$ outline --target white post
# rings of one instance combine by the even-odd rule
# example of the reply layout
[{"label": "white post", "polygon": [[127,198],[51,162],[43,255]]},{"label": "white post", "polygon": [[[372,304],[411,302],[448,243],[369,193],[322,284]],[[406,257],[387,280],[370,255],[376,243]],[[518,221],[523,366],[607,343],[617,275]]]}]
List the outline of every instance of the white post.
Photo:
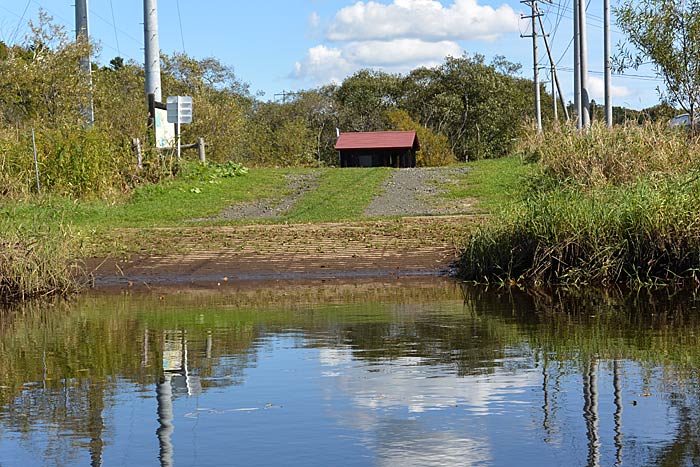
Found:
[{"label": "white post", "polygon": [[574,0],[574,42],[574,105],[576,128],[581,129],[581,88],[580,79],[581,75],[580,60],[580,37],[579,28],[580,24],[579,19],[579,5],[582,0]]},{"label": "white post", "polygon": [[[76,0],[75,7],[76,41],[83,41],[89,45],[88,0]],[[89,103],[85,104],[81,104],[81,112],[86,120],[91,126],[94,122],[94,107],[92,95],[92,88],[91,67],[90,54],[88,50],[87,55],[80,58],[80,67],[85,74],[88,80],[89,92]]]},{"label": "white post", "polygon": [[609,128],[613,126],[612,104],[611,93],[611,85],[612,80],[611,71],[610,44],[611,40],[610,33],[610,0],[604,0],[604,65],[605,81],[604,85],[605,89],[605,104],[606,124]]},{"label": "white post", "polygon": [[588,82],[588,66],[586,20],[586,4],[585,0],[579,0],[579,16],[580,56],[581,78],[580,77],[581,93],[581,115],[582,113],[581,123],[584,130],[590,128],[590,100]]},{"label": "white post", "polygon": [[537,130],[538,134],[542,132],[541,108],[540,97],[540,89],[538,71],[538,55],[537,32],[537,14],[538,16],[536,1],[538,0],[531,0],[532,26],[533,52],[533,76],[535,107]]},{"label": "white post", "polygon": [[179,120],[176,124],[177,144],[177,157],[178,161],[180,160],[181,156],[181,142],[180,129],[180,125]]},{"label": "white post", "polygon": [[33,129],[32,127],[32,137],[33,149],[34,159],[35,173],[37,188],[37,194],[41,196],[41,190],[39,174],[38,161],[36,144],[34,127]]},{"label": "white post", "polygon": [[157,0],[144,0],[144,31],[145,65],[146,97],[150,94],[154,94],[156,102],[162,102],[162,94],[160,72],[160,54],[158,28]]}]

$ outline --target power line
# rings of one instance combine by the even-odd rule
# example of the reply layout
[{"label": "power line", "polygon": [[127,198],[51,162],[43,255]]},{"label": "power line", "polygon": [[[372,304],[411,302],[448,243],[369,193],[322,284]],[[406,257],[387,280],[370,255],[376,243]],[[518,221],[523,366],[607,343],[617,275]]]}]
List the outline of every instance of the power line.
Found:
[{"label": "power line", "polygon": [[182,23],[180,8],[180,2],[181,1],[177,0],[176,3],[178,17],[180,33],[181,40],[182,46],[182,50],[186,55],[186,53],[183,30]]},{"label": "power line", "polygon": [[20,18],[18,22],[15,30],[10,41],[10,43],[14,43],[16,36],[19,31],[21,24],[24,19],[26,13],[31,2],[31,0],[28,0],[28,1]]},{"label": "power line", "polygon": [[119,45],[119,41],[117,32],[116,23],[114,13],[113,4],[112,0],[110,0],[110,8],[112,21],[114,28],[114,32],[116,45],[119,56],[121,56],[120,48]]},{"label": "power line", "polygon": [[114,23],[95,12],[92,8],[91,14],[102,21],[106,24],[113,27],[115,30],[120,32],[124,36],[130,39],[137,44],[141,45],[143,41],[134,37],[122,29],[116,26]]},{"label": "power line", "polygon": [[[613,76],[638,80],[645,81],[663,81],[663,79],[656,76],[633,74],[617,73],[613,73]],[[575,69],[568,67],[559,67],[558,69],[569,73],[573,73]],[[589,69],[589,73],[599,75],[604,75],[604,71],[592,70]]]}]

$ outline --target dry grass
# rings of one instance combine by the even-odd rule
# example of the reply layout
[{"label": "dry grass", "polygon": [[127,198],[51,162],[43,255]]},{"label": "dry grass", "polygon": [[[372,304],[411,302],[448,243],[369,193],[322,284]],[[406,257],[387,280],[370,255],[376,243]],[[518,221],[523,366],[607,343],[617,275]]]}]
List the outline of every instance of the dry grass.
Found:
[{"label": "dry grass", "polygon": [[588,187],[594,187],[611,184],[617,185],[633,182],[641,176],[654,177],[682,174],[697,165],[700,144],[697,139],[690,138],[683,130],[672,129],[661,123],[643,125],[630,124],[618,127],[611,131],[601,124],[593,124],[588,133],[582,136],[573,126],[564,126],[558,130],[540,135],[530,131],[522,141],[520,149],[526,158],[536,160],[547,175],[557,181]]},{"label": "dry grass", "polygon": [[10,303],[48,296],[65,296],[78,290],[81,284],[81,271],[75,260],[76,244],[71,238],[70,232],[62,228],[43,228],[38,226],[14,228],[0,222],[0,303]]},{"label": "dry grass", "polygon": [[698,144],[683,133],[650,125],[641,127],[625,126],[610,131],[595,125],[588,135],[579,135],[574,129],[565,129],[557,133],[528,140],[523,146],[537,159],[541,170],[531,182],[525,200],[513,203],[473,235],[465,245],[460,263],[461,276],[473,280],[527,283],[610,284],[616,283],[647,284],[697,283],[700,279],[700,175],[696,167]]}]

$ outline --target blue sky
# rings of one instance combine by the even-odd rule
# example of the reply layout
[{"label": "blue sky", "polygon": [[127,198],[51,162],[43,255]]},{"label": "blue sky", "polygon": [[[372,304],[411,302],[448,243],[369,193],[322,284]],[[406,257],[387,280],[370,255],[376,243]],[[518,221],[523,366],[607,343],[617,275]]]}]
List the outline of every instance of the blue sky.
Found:
[{"label": "blue sky", "polygon": [[[463,52],[484,54],[489,58],[498,54],[523,65],[522,76],[532,77],[532,42],[519,34],[530,34],[529,24],[519,16],[527,12],[525,6],[514,0],[379,0],[363,2],[352,0],[229,0],[158,0],[160,44],[163,53],[183,51],[197,58],[213,56],[234,69],[239,78],[249,83],[253,92],[262,91],[266,100],[285,90],[298,90],[340,80],[360,68],[374,68],[392,72],[405,72],[417,66],[439,64],[445,55],[459,55]],[[89,0],[91,38],[102,45],[98,62],[106,63],[117,55],[143,63],[143,9],[141,0]],[[27,33],[27,21],[37,18],[39,8],[43,8],[71,33],[74,29],[73,0],[0,0],[0,40],[10,43],[22,41]],[[568,101],[572,99],[572,52],[566,50],[571,38],[572,0],[554,0],[550,6],[542,2],[545,26],[550,34],[555,60],[559,60],[560,77]],[[614,77],[614,104],[635,108],[647,107],[658,102],[656,88],[662,83],[654,78],[651,68],[630,72],[635,77]],[[602,5],[601,1],[590,3],[588,23],[591,96],[602,103]],[[613,23],[613,46],[624,38]],[[543,64],[547,61],[543,43],[539,54]],[[549,73],[543,69],[540,79],[549,81]]]}]

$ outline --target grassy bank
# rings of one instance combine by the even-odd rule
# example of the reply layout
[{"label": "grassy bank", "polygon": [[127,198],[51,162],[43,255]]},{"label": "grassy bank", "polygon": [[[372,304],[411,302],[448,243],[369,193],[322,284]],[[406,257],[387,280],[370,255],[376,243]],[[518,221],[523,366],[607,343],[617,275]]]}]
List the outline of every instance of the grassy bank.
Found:
[{"label": "grassy bank", "polygon": [[661,127],[622,127],[611,131],[595,126],[587,136],[580,136],[569,129],[525,142],[523,154],[536,169],[524,185],[521,196],[498,212],[489,223],[476,231],[463,248],[459,268],[460,277],[476,281],[496,281],[537,284],[551,283],[588,284],[663,284],[697,282],[700,270],[700,177],[694,155],[700,147],[684,134]]},{"label": "grassy bank", "polygon": [[4,220],[0,222],[0,305],[41,297],[61,295],[65,296],[78,290],[83,284],[80,268],[76,262],[77,245],[69,231],[59,226],[48,226],[37,224],[15,226]]}]

